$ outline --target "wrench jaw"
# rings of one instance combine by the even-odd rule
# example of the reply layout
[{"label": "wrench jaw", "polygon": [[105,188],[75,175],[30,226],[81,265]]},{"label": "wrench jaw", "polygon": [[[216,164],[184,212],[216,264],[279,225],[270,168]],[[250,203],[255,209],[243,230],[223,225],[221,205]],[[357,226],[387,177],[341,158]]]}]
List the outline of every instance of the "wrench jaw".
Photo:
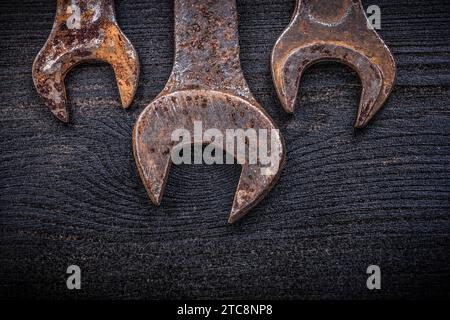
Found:
[{"label": "wrench jaw", "polygon": [[[269,167],[260,163],[250,163],[247,152],[242,170],[229,219],[230,225],[242,217],[266,195],[278,180],[284,161],[284,146],[283,141],[273,122],[258,105],[245,99],[227,93],[209,90],[185,90],[163,95],[158,98],[149,105],[138,118],[133,131],[133,149],[138,171],[149,196],[154,205],[160,205],[170,168],[172,151],[179,146],[172,139],[172,133],[177,129],[185,129],[190,132],[190,136],[194,138],[194,125],[195,121],[201,121],[203,133],[209,129],[217,129],[225,135],[226,130],[233,129],[265,129],[272,138],[267,150],[270,156],[276,152],[277,157],[270,157],[274,160]],[[218,144],[213,144],[238,160],[237,148],[230,149],[226,143]],[[192,140],[190,144],[196,142]]]},{"label": "wrench jaw", "polygon": [[140,71],[139,61],[137,53],[130,41],[116,24],[110,24],[105,29],[105,38],[99,49],[94,51],[94,60],[98,60],[110,64],[114,71],[119,92],[121,100],[121,104],[124,109],[128,109],[132,102],[138,86],[138,82]]},{"label": "wrench jaw", "polygon": [[67,98],[64,80],[68,69],[61,64],[57,64],[50,62],[44,66],[41,62],[45,60],[45,50],[42,50],[34,62],[32,72],[33,82],[38,93],[42,98],[44,102],[50,109],[54,116],[61,121],[65,123],[69,123],[69,114],[66,105]]},{"label": "wrench jaw", "polygon": [[[131,43],[121,30],[115,20],[111,1],[97,0],[93,2],[98,3],[99,7],[91,8],[85,2],[80,0],[79,5],[84,11],[81,19],[82,23],[78,28],[69,29],[68,22],[70,9],[65,10],[66,2],[59,0],[57,12],[54,25],[50,35],[44,46],[36,57],[33,64],[32,73],[33,81],[37,91],[51,111],[62,122],[69,122],[69,113],[67,109],[67,97],[64,81],[66,76],[72,68],[82,63],[94,61],[99,61],[107,63],[113,68],[123,108],[128,108],[133,100],[138,85],[139,71],[139,62],[137,54]],[[97,13],[90,12],[95,9]],[[96,19],[91,17],[97,15]]]},{"label": "wrench jaw", "polygon": [[[261,166],[253,166],[249,165],[243,166],[242,172],[240,178],[233,202],[231,212],[228,221],[229,224],[233,224],[244,216],[253,208],[266,196],[278,179],[280,171],[284,164],[284,155],[280,152],[280,161],[275,165],[279,167],[272,175],[261,174]],[[277,143],[282,144],[281,138]],[[259,182],[254,183],[254,179]]]},{"label": "wrench jaw", "polygon": [[358,74],[362,83],[362,93],[355,127],[360,128],[364,127],[381,107],[387,97],[384,90],[383,76],[380,68],[365,56],[350,48],[322,43],[298,49],[288,56],[280,70],[275,77],[276,89],[279,97],[286,112],[293,113],[295,107],[300,80],[305,70],[314,64],[323,61],[336,61],[347,65],[353,68]]},{"label": "wrench jaw", "polygon": [[[159,118],[159,99],[155,99],[141,114],[137,120],[133,129],[133,153],[137,168],[142,181],[149,197],[153,204],[159,206],[162,200],[171,165],[171,149],[174,144],[168,139],[167,135],[171,132],[165,130],[170,130],[166,125],[164,119]],[[157,125],[164,125],[158,129]]]},{"label": "wrench jaw", "polygon": [[[365,57],[371,62],[370,69],[368,64],[362,63],[357,70],[363,85],[363,88],[361,102],[358,112],[355,127],[360,129],[365,127],[383,106],[389,97],[394,87],[396,76],[396,64],[393,56],[390,51],[381,39],[377,37],[379,39],[378,46],[374,46],[370,52],[366,52]],[[374,92],[378,92],[377,96]]]},{"label": "wrench jaw", "polygon": [[358,73],[362,84],[362,93],[355,125],[356,129],[365,127],[384,104],[391,92],[395,81],[396,69],[394,58],[387,47],[375,31],[368,27],[367,20],[360,1],[299,0],[292,22],[286,29],[275,44],[271,57],[272,75],[277,94],[284,110],[289,113],[294,113],[300,81],[305,70],[314,64],[323,61],[335,61],[348,65]]}]

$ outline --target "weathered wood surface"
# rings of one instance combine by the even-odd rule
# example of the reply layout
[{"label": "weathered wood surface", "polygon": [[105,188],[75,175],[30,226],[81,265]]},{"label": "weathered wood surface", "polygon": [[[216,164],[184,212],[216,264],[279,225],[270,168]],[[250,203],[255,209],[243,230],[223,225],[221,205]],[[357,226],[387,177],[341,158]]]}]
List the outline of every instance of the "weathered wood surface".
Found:
[{"label": "weathered wood surface", "polygon": [[[391,98],[367,129],[356,133],[352,129],[361,88],[356,73],[341,65],[330,63],[318,65],[308,71],[302,83],[300,104],[294,117],[284,114],[272,86],[269,64],[270,52],[278,36],[289,22],[295,1],[284,0],[238,1],[241,54],[244,73],[254,94],[281,128],[287,144],[287,164],[278,184],[265,200],[237,225],[229,226],[226,222],[239,174],[239,166],[182,166],[173,168],[162,205],[158,208],[151,204],[137,175],[131,150],[131,132],[136,117],[162,89],[170,73],[173,53],[172,1],[116,1],[118,21],[140,54],[142,74],[136,98],[129,112],[121,110],[112,70],[105,64],[84,65],[73,70],[67,80],[72,124],[64,125],[56,121],[46,109],[34,90],[31,77],[31,65],[51,29],[55,5],[53,1],[24,0],[0,2],[0,161],[0,296],[6,297],[87,298],[386,298],[449,297],[450,290],[450,2],[446,0],[382,0],[363,3],[380,5],[382,12],[382,36],[395,54],[398,65],[398,80]],[[82,268],[82,290],[76,292],[65,289],[65,269],[73,263]],[[366,267],[372,264],[380,265],[382,272],[382,290],[373,292],[366,289]]]}]

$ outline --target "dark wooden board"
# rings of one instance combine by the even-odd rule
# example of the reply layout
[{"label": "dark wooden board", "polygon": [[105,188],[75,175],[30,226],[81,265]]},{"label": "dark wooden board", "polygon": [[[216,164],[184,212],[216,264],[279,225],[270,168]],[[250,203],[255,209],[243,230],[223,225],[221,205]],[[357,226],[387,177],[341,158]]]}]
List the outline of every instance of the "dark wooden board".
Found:
[{"label": "dark wooden board", "polygon": [[[73,70],[66,81],[72,120],[68,126],[57,122],[44,107],[33,87],[30,66],[50,32],[55,8],[54,1],[2,1],[0,5],[0,297],[89,298],[425,298],[450,297],[450,2],[446,0],[374,0],[363,4],[378,4],[382,11],[382,36],[395,55],[398,66],[398,79],[391,98],[367,129],[355,133],[353,128],[361,87],[356,73],[340,64],[324,63],[311,68],[304,77],[300,92],[301,98],[294,117],[283,113],[271,82],[269,56],[275,41],[290,20],[295,1],[279,0],[239,0],[238,5],[242,66],[252,92],[281,128],[288,149],[286,166],[279,182],[270,194],[242,222],[229,226],[226,222],[239,174],[239,166],[173,166],[163,204],[157,208],[151,204],[137,174],[131,150],[131,132],[136,117],[162,89],[170,73],[173,53],[172,1],[116,1],[118,22],[139,51],[142,73],[136,98],[129,112],[121,109],[112,69],[104,64],[83,65]],[[366,287],[366,267],[372,264],[380,265],[382,272],[382,291],[369,291]],[[82,291],[66,290],[66,268],[73,263],[82,268]]]}]

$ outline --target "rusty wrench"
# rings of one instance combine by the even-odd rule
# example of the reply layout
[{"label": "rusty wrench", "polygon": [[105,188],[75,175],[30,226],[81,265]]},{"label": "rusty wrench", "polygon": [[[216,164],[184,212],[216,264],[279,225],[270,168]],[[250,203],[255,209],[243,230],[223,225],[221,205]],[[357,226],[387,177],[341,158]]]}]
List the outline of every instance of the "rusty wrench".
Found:
[{"label": "rusty wrench", "polygon": [[395,61],[390,51],[375,31],[369,25],[362,5],[360,0],[297,0],[296,8],[291,22],[277,41],[272,53],[272,72],[275,88],[285,111],[292,113],[294,109],[301,76],[304,71],[315,62],[326,60],[333,60],[344,63],[355,69],[361,78],[363,89],[355,127],[360,128],[364,127],[382,106],[390,94],[394,84],[396,73]]},{"label": "rusty wrench", "polygon": [[137,54],[131,43],[119,28],[115,18],[113,0],[57,0],[57,10],[53,27],[49,38],[35,59],[32,70],[35,87],[42,98],[53,114],[61,121],[68,122],[69,117],[66,105],[66,94],[64,79],[67,73],[75,66],[85,61],[96,60],[109,63],[114,70],[123,108],[127,108],[131,104],[137,87],[139,74],[139,64]]},{"label": "rusty wrench", "polygon": [[[275,183],[278,178],[284,158],[284,147],[282,139],[274,123],[254,98],[244,78],[240,65],[236,5],[235,0],[175,0],[175,60],[171,75],[164,89],[159,95],[140,115],[134,127],[133,138],[134,156],[139,173],[149,196],[154,204],[159,205],[161,201],[171,163],[171,152],[174,148],[174,143],[171,139],[171,133],[180,128],[186,128],[194,137],[194,122],[201,121],[204,131],[211,128],[224,132],[228,129],[265,129],[274,134],[270,147],[271,152],[278,152],[274,169],[270,174],[263,174],[261,162],[253,164],[246,160],[242,167],[242,171],[229,218],[229,223],[233,223],[245,214],[263,198]],[[217,146],[237,158],[237,151],[222,144]]]}]

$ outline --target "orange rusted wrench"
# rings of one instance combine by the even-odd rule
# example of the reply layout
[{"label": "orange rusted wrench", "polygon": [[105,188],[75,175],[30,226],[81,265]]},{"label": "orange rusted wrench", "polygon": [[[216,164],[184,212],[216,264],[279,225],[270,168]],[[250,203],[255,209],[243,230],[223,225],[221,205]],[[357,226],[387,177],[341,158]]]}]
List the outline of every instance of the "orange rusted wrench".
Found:
[{"label": "orange rusted wrench", "polygon": [[363,87],[360,105],[355,126],[360,129],[365,126],[382,106],[390,94],[394,84],[396,73],[395,61],[391,53],[379,36],[369,25],[360,0],[297,0],[296,8],[291,22],[278,40],[272,52],[272,72],[275,88],[285,111],[293,113],[301,76],[306,69],[316,62],[327,60],[333,60],[347,64],[359,73]]},{"label": "orange rusted wrench", "polygon": [[97,60],[109,63],[114,70],[123,108],[129,108],[137,88],[139,73],[139,63],[137,53],[128,39],[120,29],[116,21],[114,11],[114,5],[112,0],[58,0],[55,21],[49,38],[35,59],[33,66],[33,79],[36,89],[52,112],[58,119],[64,122],[69,122],[69,117],[66,105],[66,93],[64,81],[66,75],[75,65],[92,60]]},{"label": "orange rusted wrench", "polygon": [[[202,135],[205,136],[206,130],[212,129],[223,133],[229,130],[265,130],[272,137],[270,145],[267,149],[274,159],[269,169],[259,160],[252,163],[247,150],[242,165],[242,171],[228,222],[233,223],[243,216],[266,195],[278,179],[284,159],[284,148],[283,141],[274,123],[254,98],[244,78],[240,64],[236,4],[234,0],[175,0],[175,60],[172,73],[164,89],[159,95],[140,115],[134,127],[133,139],[134,155],[139,173],[150,198],[157,206],[161,202],[171,163],[171,155],[175,145],[170,135],[178,129],[183,129],[189,132],[190,137],[195,137],[195,123],[201,122],[203,129]],[[211,138],[204,144],[212,144],[236,158],[241,157],[236,148]],[[195,142],[195,138],[186,142],[187,146]]]}]

